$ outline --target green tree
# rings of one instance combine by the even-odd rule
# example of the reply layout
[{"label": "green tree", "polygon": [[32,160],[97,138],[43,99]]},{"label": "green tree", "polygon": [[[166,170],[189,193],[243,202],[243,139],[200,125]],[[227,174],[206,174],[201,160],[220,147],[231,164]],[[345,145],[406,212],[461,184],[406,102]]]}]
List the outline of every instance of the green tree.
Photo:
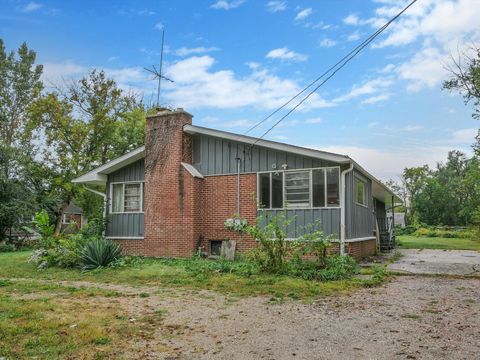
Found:
[{"label": "green tree", "polygon": [[66,207],[75,198],[85,198],[82,188],[72,183],[72,179],[133,149],[144,144],[144,107],[132,94],[125,94],[117,85],[114,80],[108,78],[103,71],[92,70],[89,74],[77,82],[72,82],[43,96],[35,102],[31,109],[31,121],[29,128],[38,135],[42,134],[44,141],[42,153],[43,166],[36,166],[33,170],[40,177],[47,180],[39,184],[38,192],[44,192],[57,201],[51,202],[50,212],[54,216],[56,224],[55,234],[59,234],[61,227],[61,218]]},{"label": "green tree", "polygon": [[416,218],[415,210],[416,208],[415,203],[417,196],[422,189],[425,183],[426,178],[430,176],[430,170],[428,166],[424,165],[425,166],[418,167],[406,168],[402,174],[402,178],[407,196],[408,200],[406,207],[407,210],[406,215],[410,223],[415,222]]}]

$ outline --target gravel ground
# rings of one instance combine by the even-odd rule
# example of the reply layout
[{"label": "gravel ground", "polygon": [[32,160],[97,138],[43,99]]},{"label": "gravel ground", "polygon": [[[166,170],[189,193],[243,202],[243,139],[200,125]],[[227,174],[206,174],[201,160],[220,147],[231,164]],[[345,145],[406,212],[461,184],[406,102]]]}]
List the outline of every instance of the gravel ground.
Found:
[{"label": "gravel ground", "polygon": [[178,295],[174,297],[166,295],[162,298],[137,299],[138,303],[130,305],[130,311],[139,312],[160,307],[169,311],[163,324],[150,340],[135,345],[136,350],[129,356],[150,359],[388,359],[478,359],[480,355],[480,279],[457,279],[434,277],[400,276],[380,288],[363,289],[350,296],[325,298],[314,304],[304,304],[293,301],[281,304],[271,304],[267,298],[230,299],[209,293]]},{"label": "gravel ground", "polygon": [[[313,304],[304,304],[296,300],[273,305],[267,297],[233,298],[206,291],[186,291],[81,282],[60,282],[60,284],[74,286],[99,287],[117,291],[125,295],[111,298],[93,297],[86,301],[93,302],[108,301],[111,306],[124,309],[129,313],[131,321],[161,314],[161,320],[153,322],[147,334],[131,340],[127,345],[128,353],[119,354],[118,358],[135,359],[353,359],[480,359],[480,279],[418,276],[398,276],[379,288],[362,289],[348,296],[324,298]],[[139,296],[146,293],[150,296]]]}]

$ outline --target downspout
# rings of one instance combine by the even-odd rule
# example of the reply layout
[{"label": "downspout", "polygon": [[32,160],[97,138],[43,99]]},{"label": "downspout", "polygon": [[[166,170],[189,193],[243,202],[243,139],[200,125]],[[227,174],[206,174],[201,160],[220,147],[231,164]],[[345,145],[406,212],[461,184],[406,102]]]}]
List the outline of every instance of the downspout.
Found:
[{"label": "downspout", "polygon": [[340,236],[340,253],[342,256],[345,255],[345,249],[346,227],[346,174],[353,171],[354,165],[352,161],[349,168],[341,172],[341,178],[342,189],[341,196],[341,210],[340,208],[341,213]]},{"label": "downspout", "polygon": [[[86,186],[84,188],[88,191],[89,191],[97,195],[102,196],[104,200],[103,215],[103,219],[106,219],[107,203],[107,196],[106,194],[90,188]],[[105,229],[102,234],[105,235]]]},{"label": "downspout", "polygon": [[236,157],[237,165],[237,211],[238,221],[240,222],[241,217],[240,214],[240,166],[241,158]]}]

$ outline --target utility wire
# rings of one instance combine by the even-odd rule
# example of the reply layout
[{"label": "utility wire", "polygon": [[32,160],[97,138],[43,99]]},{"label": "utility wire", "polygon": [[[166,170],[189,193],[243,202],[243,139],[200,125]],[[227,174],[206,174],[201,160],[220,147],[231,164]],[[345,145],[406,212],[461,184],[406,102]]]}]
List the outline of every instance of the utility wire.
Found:
[{"label": "utility wire", "polygon": [[288,101],[265,118],[247,131],[247,133],[260,125],[286,106],[312,86],[332,70],[335,69],[332,73],[310,92],[296,105],[283,116],[271,127],[260,136],[252,145],[254,145],[272,130],[282,121],[298,108],[302,104],[341,69],[345,66],[360,52],[367,46],[391,24],[412,6],[417,0],[413,0],[397,14],[360,44],[324,73],[308,85]]}]

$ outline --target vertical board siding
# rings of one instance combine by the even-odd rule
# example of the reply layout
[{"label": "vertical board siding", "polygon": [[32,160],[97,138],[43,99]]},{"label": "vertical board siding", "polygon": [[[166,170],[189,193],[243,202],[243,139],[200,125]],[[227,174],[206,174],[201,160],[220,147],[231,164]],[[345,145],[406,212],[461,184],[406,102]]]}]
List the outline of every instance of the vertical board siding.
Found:
[{"label": "vertical board siding", "polygon": [[[360,238],[372,236],[375,226],[373,210],[372,185],[372,181],[363,177],[358,171],[354,170],[346,175],[346,238],[349,239]],[[358,205],[355,201],[355,176],[366,183],[366,192],[367,206]]]},{"label": "vertical board siding", "polygon": [[[297,238],[313,230],[315,222],[319,222],[320,226],[326,235],[333,235],[337,239],[339,238],[340,222],[340,209],[337,208],[333,209],[293,209],[285,210],[285,215],[287,219],[291,221],[287,229],[287,236],[292,239]],[[269,210],[259,210],[256,215],[261,217],[260,225],[265,226],[267,217],[271,219],[272,217],[277,215],[284,210],[267,209]]]},{"label": "vertical board siding", "polygon": [[211,175],[232,174],[237,172],[236,158],[241,158],[241,173],[249,172],[270,171],[274,170],[273,166],[281,170],[283,164],[287,164],[287,169],[297,169],[319,167],[337,166],[339,164],[323,160],[300,156],[292,154],[256,146],[251,147],[250,145],[204,135],[196,134],[195,141],[200,141],[200,162],[193,165],[204,175]]},{"label": "vertical board siding", "polygon": [[[109,214],[109,206],[107,206],[107,219],[106,236],[111,237],[144,237],[144,213],[138,213]],[[110,183],[115,182],[140,181],[144,181],[145,172],[144,163],[144,159],[142,159],[120,169],[113,173],[108,175],[107,187],[106,189],[108,205],[109,205],[111,200],[110,193]]]}]

